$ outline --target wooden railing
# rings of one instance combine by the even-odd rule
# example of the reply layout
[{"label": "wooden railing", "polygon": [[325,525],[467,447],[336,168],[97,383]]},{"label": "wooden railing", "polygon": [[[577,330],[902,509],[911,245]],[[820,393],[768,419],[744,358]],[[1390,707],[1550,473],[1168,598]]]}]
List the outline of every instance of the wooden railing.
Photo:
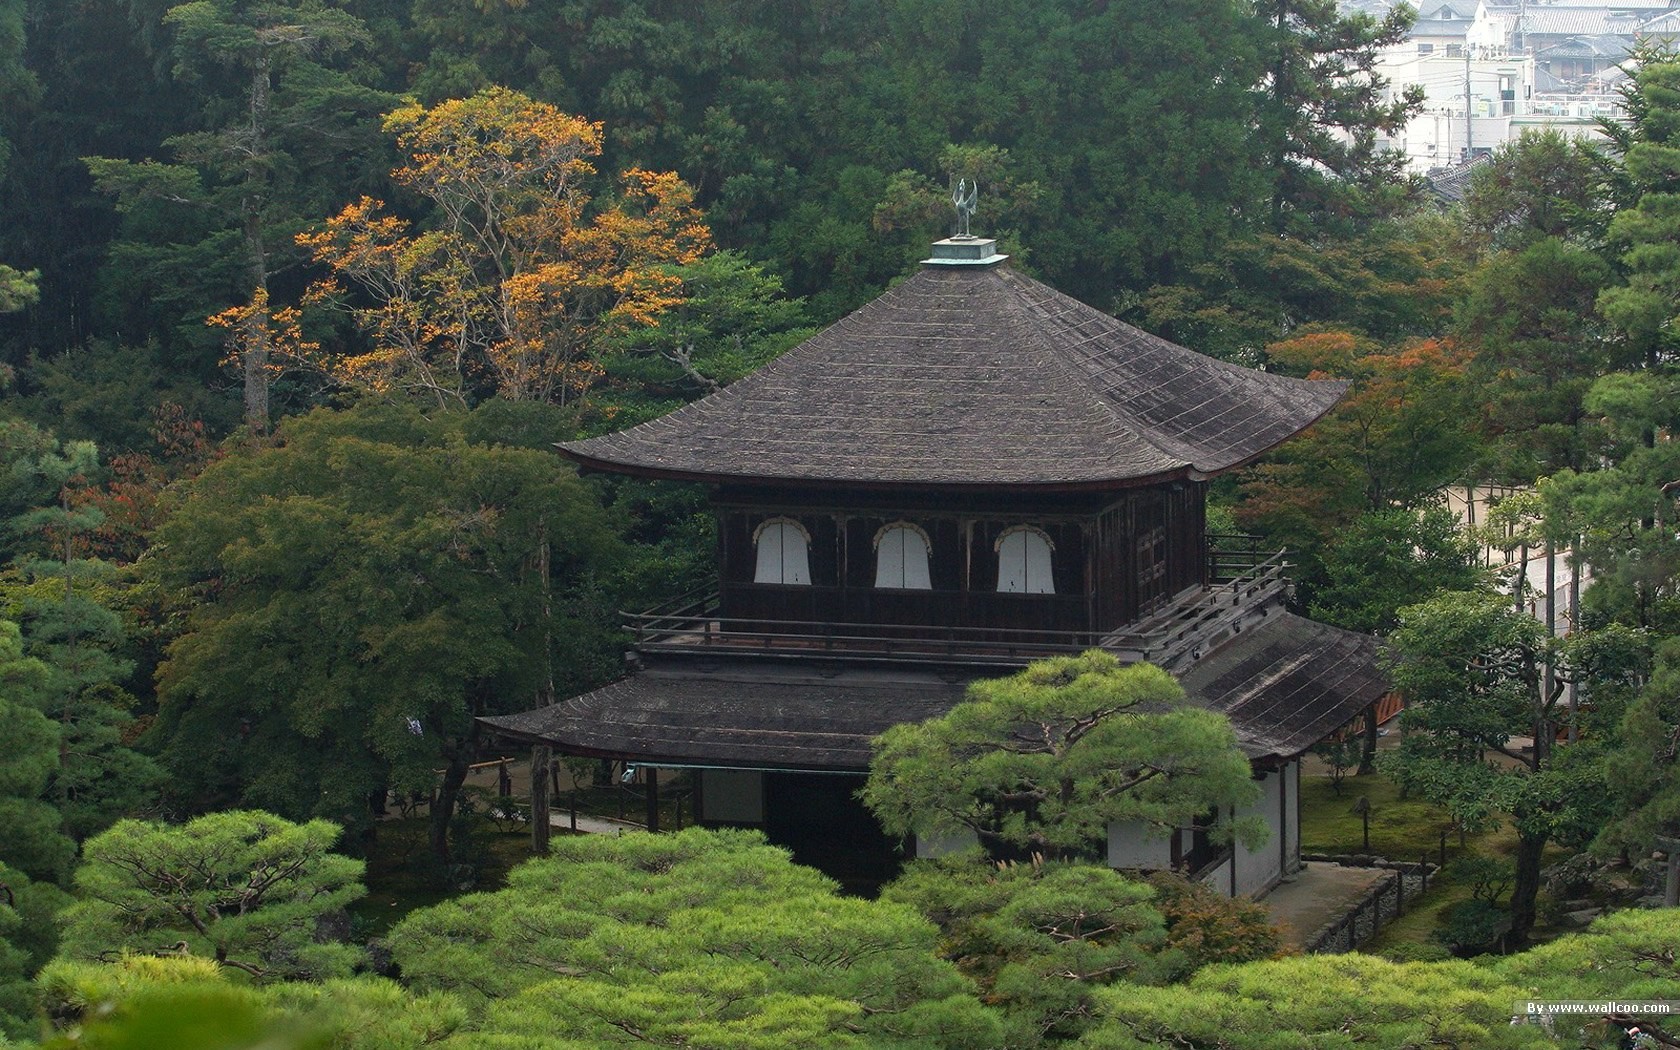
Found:
[{"label": "wooden railing", "polygon": [[1228,578],[1206,589],[1187,593],[1147,619],[1106,635],[1100,645],[1129,662],[1149,662],[1175,672],[1185,669],[1205,652],[1239,630],[1243,621],[1287,592],[1287,553],[1275,550],[1244,568],[1239,558],[1226,562]]},{"label": "wooden railing", "polygon": [[625,626],[633,633],[637,649],[648,652],[693,652],[706,649],[769,652],[779,656],[924,662],[936,660],[958,663],[1018,665],[1049,654],[1079,652],[1097,645],[1100,639],[1095,633],[921,625],[904,626],[860,623],[802,621],[771,621],[703,615],[685,618],[663,613],[625,615]]},{"label": "wooden railing", "polygon": [[1207,535],[1208,547],[1209,582],[1214,585],[1233,582],[1259,567],[1283,557],[1284,553],[1263,544],[1260,538],[1252,535],[1215,533]]}]

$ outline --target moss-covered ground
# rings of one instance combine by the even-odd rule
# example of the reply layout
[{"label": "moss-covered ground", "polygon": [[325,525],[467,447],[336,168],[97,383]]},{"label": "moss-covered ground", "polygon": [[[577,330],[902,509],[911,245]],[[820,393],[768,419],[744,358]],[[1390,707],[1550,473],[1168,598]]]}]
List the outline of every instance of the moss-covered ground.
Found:
[{"label": "moss-covered ground", "polygon": [[[1446,863],[1471,855],[1512,858],[1517,841],[1508,823],[1484,832],[1459,837],[1443,809],[1415,798],[1402,799],[1398,786],[1380,773],[1345,777],[1338,795],[1327,777],[1307,772],[1302,777],[1302,848],[1305,853],[1366,854],[1397,861],[1440,863],[1444,835]],[[1372,952],[1407,951],[1406,945],[1429,944],[1443,910],[1471,895],[1471,887],[1454,881],[1449,873],[1435,876],[1424,898],[1409,903],[1406,914],[1386,927],[1363,950]],[[1365,848],[1357,802],[1362,797],[1369,801],[1370,830],[1369,849]],[[1537,930],[1541,938],[1549,931]]]}]

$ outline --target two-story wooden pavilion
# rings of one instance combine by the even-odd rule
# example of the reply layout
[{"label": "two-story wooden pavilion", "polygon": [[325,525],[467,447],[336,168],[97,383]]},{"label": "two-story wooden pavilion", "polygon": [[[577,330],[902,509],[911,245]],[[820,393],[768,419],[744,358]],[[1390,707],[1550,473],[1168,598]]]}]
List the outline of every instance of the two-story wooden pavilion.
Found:
[{"label": "two-story wooden pavilion", "polygon": [[802,858],[836,868],[867,854],[888,871],[896,854],[853,796],[869,763],[869,739],[891,725],[944,713],[974,677],[1007,672],[1041,656],[1099,646],[1176,672],[1194,697],[1230,716],[1264,786],[1258,809],[1275,831],[1262,851],[1212,849],[1193,828],[1164,837],[1112,828],[1108,857],[1117,867],[1185,867],[1229,892],[1261,892],[1298,864],[1299,756],[1383,695],[1374,641],[1287,614],[1282,559],[1210,548],[1204,518],[1207,479],[1248,463],[1312,423],[1340,398],[1344,385],[1280,377],[1219,362],[1133,328],[1013,271],[988,239],[943,240],[915,276],[749,377],[665,417],[622,432],[559,446],[580,467],[711,485],[718,522],[717,591],[632,618],[637,674],[553,706],[485,721],[499,735],[644,767],[694,770],[699,821],[759,826]]}]

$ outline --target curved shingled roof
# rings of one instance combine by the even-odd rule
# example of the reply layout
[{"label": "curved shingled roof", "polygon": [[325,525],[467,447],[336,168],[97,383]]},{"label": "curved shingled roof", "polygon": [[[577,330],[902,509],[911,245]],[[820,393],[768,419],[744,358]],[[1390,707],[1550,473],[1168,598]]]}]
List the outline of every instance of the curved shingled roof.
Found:
[{"label": "curved shingled roof", "polygon": [[1308,426],[1336,403],[1346,384],[1291,379],[1226,364],[1145,333],[1001,265],[928,267],[759,371],[677,412],[621,432],[558,446],[563,454],[586,467],[689,480],[942,487],[1104,488],[1215,474],[1246,463]]}]

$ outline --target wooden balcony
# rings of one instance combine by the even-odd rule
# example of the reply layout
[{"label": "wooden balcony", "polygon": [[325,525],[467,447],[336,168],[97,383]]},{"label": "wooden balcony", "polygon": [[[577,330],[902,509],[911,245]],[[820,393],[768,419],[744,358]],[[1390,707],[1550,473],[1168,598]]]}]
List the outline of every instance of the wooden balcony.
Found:
[{"label": "wooden balcony", "polygon": [[[998,594],[951,592],[850,592],[875,602],[869,617],[822,619],[815,610],[848,608],[839,588],[765,588],[788,601],[749,604],[752,616],[723,617],[717,592],[695,593],[645,613],[622,615],[638,652],[731,655],[754,653],[776,658],[1018,666],[1042,657],[1101,646],[1129,662],[1146,661],[1178,671],[1280,604],[1287,585],[1284,553],[1224,549],[1217,555],[1211,585],[1174,595],[1143,619],[1116,631],[1096,632],[1058,627],[1057,623],[1078,622],[1085,609],[1085,596]],[[1048,628],[1017,626],[1026,623],[1051,624]]]}]

